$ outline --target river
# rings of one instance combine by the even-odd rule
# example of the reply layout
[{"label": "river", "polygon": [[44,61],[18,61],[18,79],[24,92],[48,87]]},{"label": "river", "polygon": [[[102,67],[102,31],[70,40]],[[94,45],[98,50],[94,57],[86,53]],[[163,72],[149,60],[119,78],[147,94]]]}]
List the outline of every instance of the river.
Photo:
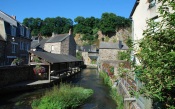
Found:
[{"label": "river", "polygon": [[[77,109],[116,109],[116,104],[112,99],[109,94],[110,92],[110,88],[107,86],[103,84],[103,80],[102,79],[99,75],[98,71],[96,69],[88,68],[87,69],[83,69],[82,72],[76,75],[70,79],[64,82],[70,83],[86,88],[92,89],[94,90],[94,94],[81,106]],[[12,94],[6,95],[8,96],[2,97],[0,99],[0,109],[31,109],[31,107],[30,105],[33,99],[39,98],[47,89],[39,89],[41,90],[37,90],[28,92],[23,92]]]}]

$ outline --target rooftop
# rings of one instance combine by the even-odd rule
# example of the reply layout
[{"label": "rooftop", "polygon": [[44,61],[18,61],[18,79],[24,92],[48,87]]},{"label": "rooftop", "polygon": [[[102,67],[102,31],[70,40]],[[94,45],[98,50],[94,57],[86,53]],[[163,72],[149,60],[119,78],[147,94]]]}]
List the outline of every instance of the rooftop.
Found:
[{"label": "rooftop", "polygon": [[56,63],[70,62],[74,62],[83,61],[81,60],[80,60],[75,57],[70,55],[58,54],[51,53],[47,52],[35,51],[28,51],[31,53],[47,61],[48,62],[53,64]]},{"label": "rooftop", "polygon": [[119,45],[120,46],[119,42],[117,43],[104,42],[100,42],[100,47],[98,48],[103,49],[118,49],[125,50],[129,49],[127,45],[123,42],[122,43],[122,47],[120,49]]}]

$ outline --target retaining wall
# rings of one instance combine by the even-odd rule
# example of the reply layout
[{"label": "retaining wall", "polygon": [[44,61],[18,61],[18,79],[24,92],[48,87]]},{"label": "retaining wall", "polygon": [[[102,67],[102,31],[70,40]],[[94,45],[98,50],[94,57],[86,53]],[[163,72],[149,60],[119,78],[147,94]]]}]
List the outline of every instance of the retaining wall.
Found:
[{"label": "retaining wall", "polygon": [[24,66],[10,66],[0,67],[0,87],[2,87],[12,84],[19,82],[28,80],[32,80],[34,77],[33,66],[29,66],[28,65]]}]

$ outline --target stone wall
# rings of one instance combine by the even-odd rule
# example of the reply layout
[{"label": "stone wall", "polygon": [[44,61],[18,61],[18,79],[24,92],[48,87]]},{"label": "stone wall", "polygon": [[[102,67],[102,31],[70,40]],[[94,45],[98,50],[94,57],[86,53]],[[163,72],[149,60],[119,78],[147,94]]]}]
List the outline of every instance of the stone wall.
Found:
[{"label": "stone wall", "polygon": [[69,55],[75,56],[76,58],[76,44],[75,40],[71,34],[69,37]]},{"label": "stone wall", "polygon": [[60,54],[61,52],[61,42],[58,42],[54,43],[45,43],[44,48],[45,51],[57,54]]},{"label": "stone wall", "polygon": [[61,42],[61,54],[64,54],[69,55],[69,37],[66,38],[66,39]]},{"label": "stone wall", "polygon": [[99,54],[100,60],[117,60],[118,58],[118,50],[116,49],[99,49]]},{"label": "stone wall", "polygon": [[33,79],[34,75],[33,68],[33,66],[8,66],[4,67],[0,67],[0,87],[6,86],[12,84],[19,82]]},{"label": "stone wall", "polygon": [[82,54],[83,60],[85,65],[91,64],[91,60],[88,55],[88,52],[82,52]]}]

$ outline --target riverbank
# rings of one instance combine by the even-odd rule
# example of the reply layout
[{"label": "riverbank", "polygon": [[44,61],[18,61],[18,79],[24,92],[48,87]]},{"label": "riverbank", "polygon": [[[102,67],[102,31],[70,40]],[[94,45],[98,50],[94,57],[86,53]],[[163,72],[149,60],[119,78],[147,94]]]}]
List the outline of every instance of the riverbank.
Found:
[{"label": "riverbank", "polygon": [[104,84],[108,85],[110,88],[110,95],[116,103],[117,105],[117,109],[123,109],[124,107],[123,101],[123,97],[119,94],[115,83],[113,79],[111,78],[109,77],[111,76],[107,76],[109,75],[105,72],[99,72],[101,77],[103,78],[103,80]]},{"label": "riverbank", "polygon": [[[64,81],[61,82],[66,83],[70,83],[73,85],[89,89],[92,89],[94,92],[94,94],[83,104],[79,107],[76,109],[116,109],[117,106],[115,102],[109,94],[110,92],[110,88],[103,83],[103,79],[99,76],[99,71],[98,73],[97,69],[91,68],[93,69],[85,68],[87,69],[82,69],[82,71],[81,72],[76,74],[76,75],[69,78]],[[31,102],[36,99],[41,98],[41,97],[45,92],[45,91],[50,89],[53,87],[45,87],[47,88],[42,88],[38,90],[33,90],[24,92],[12,93],[5,96],[7,97],[1,97],[0,102],[0,108],[5,109],[13,109],[11,108],[18,109],[31,109]]]}]

